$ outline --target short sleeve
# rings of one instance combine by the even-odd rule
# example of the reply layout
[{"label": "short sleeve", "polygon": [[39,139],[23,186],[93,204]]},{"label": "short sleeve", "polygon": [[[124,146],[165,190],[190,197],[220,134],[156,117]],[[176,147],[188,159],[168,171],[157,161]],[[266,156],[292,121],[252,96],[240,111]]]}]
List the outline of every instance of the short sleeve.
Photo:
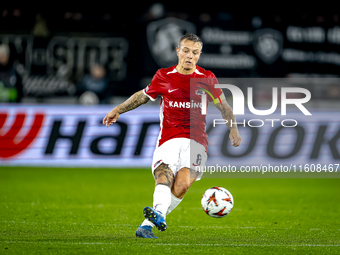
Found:
[{"label": "short sleeve", "polygon": [[215,75],[211,72],[209,76],[210,76],[209,79],[210,80],[209,85],[209,92],[210,92],[212,96],[209,96],[208,98],[210,102],[212,101],[215,103],[213,104],[222,103],[223,99],[224,101],[225,99],[223,92],[221,88],[215,88],[215,84],[219,84],[219,83]]},{"label": "short sleeve", "polygon": [[154,76],[151,82],[143,91],[146,96],[148,96],[151,101],[155,101],[160,93],[159,91],[160,87],[159,82],[159,70]]}]

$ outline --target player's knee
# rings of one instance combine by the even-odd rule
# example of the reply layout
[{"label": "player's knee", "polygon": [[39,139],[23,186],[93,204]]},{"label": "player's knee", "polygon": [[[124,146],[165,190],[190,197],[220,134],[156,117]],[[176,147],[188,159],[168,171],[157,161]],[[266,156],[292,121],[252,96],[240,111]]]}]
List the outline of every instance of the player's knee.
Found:
[{"label": "player's knee", "polygon": [[191,185],[189,180],[176,180],[176,189],[178,194],[183,195],[187,192]]}]

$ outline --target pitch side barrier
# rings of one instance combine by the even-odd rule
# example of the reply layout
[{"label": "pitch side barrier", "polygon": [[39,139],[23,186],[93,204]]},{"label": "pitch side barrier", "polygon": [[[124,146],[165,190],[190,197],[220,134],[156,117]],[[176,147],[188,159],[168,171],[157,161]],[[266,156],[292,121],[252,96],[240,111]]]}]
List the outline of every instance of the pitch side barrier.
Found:
[{"label": "pitch side barrier", "polygon": [[[60,106],[0,105],[0,165],[47,166],[104,167],[150,167],[153,153],[159,130],[159,106],[150,106],[146,105],[128,113],[122,114],[118,122],[108,128],[101,123],[103,118],[114,106]],[[242,137],[242,144],[237,148],[231,147],[228,128],[222,120],[216,125],[216,119],[221,120],[221,115],[212,104],[208,109],[207,120],[207,131],[209,138],[208,160],[206,165],[229,165],[238,167],[246,165],[250,166],[264,164],[278,165],[325,164],[338,164],[340,160],[340,114],[333,111],[318,111],[311,109],[312,116],[305,116],[298,112],[290,112],[286,119],[294,119],[297,123],[291,123],[287,120],[282,124],[283,119],[281,115],[274,113],[269,116],[255,116],[250,113],[246,113],[237,119],[239,130]],[[266,119],[278,119],[281,121],[266,121]]]}]

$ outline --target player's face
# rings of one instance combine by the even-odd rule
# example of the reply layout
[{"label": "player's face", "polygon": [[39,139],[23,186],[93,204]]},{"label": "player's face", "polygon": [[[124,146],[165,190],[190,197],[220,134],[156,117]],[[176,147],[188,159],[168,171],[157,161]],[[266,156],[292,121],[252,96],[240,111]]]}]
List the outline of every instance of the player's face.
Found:
[{"label": "player's face", "polygon": [[178,66],[182,69],[186,71],[194,70],[197,62],[199,59],[201,52],[202,47],[200,43],[191,41],[190,40],[186,40],[182,42],[181,43],[180,48],[177,48],[177,54],[179,61]]}]

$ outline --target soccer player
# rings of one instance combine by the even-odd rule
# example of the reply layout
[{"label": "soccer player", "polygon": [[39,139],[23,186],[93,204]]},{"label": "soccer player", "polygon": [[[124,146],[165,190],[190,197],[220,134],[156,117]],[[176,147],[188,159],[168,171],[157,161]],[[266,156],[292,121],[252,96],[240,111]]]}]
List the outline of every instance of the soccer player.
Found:
[{"label": "soccer player", "polygon": [[195,65],[200,57],[203,44],[200,38],[193,34],[185,34],[180,40],[177,48],[178,64],[168,68],[163,68],[157,71],[149,85],[144,89],[137,92],[124,102],[113,109],[104,117],[103,122],[107,127],[117,121],[121,114],[130,111],[151,100],[155,101],[161,95],[160,112],[160,131],[153,157],[152,170],[155,181],[155,187],[153,197],[153,207],[144,207],[143,212],[145,219],[136,232],[136,236],[146,238],[156,238],[152,231],[154,226],[163,231],[167,228],[166,217],[181,201],[193,182],[200,179],[204,172],[197,170],[197,166],[204,167],[207,158],[208,138],[205,131],[206,121],[201,111],[201,97],[205,93],[221,112],[223,118],[227,121],[227,125],[230,130],[230,139],[234,147],[240,146],[241,138],[236,124],[229,125],[237,122],[231,108],[226,101],[221,89],[217,89],[213,86],[218,82],[215,76],[212,72]]}]

